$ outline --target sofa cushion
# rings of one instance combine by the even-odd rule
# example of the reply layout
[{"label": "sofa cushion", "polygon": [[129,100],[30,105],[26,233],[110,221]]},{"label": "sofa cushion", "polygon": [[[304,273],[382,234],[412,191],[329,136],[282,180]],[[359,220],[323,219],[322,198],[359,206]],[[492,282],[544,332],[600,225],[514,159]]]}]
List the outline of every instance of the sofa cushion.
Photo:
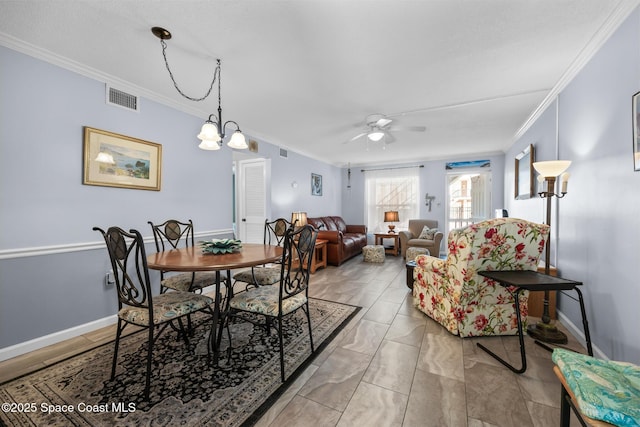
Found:
[{"label": "sofa cushion", "polygon": [[419,236],[418,237],[419,239],[423,239],[434,240],[435,235],[438,230],[434,228],[432,229],[425,225],[422,230]]},{"label": "sofa cushion", "polygon": [[333,217],[323,217],[323,221],[325,224],[327,230],[332,231],[339,231],[339,230],[334,220],[333,221]]},{"label": "sofa cushion", "polygon": [[345,232],[346,232],[347,226],[342,217],[335,216],[331,217],[338,231]]}]

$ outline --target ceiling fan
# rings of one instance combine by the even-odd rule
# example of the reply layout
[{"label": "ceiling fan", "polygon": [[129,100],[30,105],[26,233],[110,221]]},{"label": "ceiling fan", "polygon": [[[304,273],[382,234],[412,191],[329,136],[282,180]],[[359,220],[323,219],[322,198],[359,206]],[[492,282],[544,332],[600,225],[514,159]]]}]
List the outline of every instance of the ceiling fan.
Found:
[{"label": "ceiling fan", "polygon": [[352,142],[364,137],[366,137],[367,142],[378,142],[382,141],[383,144],[395,142],[395,137],[389,132],[402,131],[424,132],[427,128],[424,126],[392,126],[393,119],[382,114],[371,114],[365,119],[366,131],[360,133],[350,139],[346,143]]}]

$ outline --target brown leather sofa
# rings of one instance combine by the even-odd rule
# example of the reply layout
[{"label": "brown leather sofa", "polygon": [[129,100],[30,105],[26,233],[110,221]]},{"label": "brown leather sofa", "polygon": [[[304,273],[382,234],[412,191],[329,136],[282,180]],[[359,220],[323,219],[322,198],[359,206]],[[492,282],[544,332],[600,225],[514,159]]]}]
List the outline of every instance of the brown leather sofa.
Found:
[{"label": "brown leather sofa", "polygon": [[363,247],[367,245],[366,225],[347,225],[341,217],[337,216],[326,216],[315,218],[307,218],[308,224],[312,225],[318,232],[317,239],[327,240],[327,262],[332,265],[338,266],[343,262],[361,253]]}]

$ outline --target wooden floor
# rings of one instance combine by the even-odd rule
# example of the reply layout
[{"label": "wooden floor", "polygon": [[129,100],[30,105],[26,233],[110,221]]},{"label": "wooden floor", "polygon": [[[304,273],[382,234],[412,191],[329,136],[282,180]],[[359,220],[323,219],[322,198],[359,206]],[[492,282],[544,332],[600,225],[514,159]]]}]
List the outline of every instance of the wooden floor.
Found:
[{"label": "wooden floor", "polygon": [[[401,257],[387,256],[384,264],[363,263],[361,255],[338,267],[330,266],[311,276],[310,296],[362,306],[362,311],[318,357],[259,422],[259,426],[459,426],[536,426],[559,426],[560,384],[553,373],[550,353],[526,338],[528,369],[523,375],[514,374],[478,348],[475,343],[479,341],[518,366],[520,357],[517,337],[496,337],[473,339],[462,339],[452,335],[413,307]],[[0,382],[16,377],[113,339],[115,335],[115,325],[0,363]],[[576,339],[569,334],[569,348],[582,349]]]}]

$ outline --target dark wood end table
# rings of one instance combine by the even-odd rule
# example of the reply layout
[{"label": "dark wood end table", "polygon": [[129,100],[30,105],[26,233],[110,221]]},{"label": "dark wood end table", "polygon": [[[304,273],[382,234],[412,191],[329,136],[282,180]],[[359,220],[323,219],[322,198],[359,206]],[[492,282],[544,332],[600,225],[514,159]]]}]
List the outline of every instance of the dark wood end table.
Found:
[{"label": "dark wood end table", "polygon": [[385,247],[385,254],[390,254],[398,257],[399,251],[399,233],[375,233],[375,245],[383,245],[383,239],[393,239],[394,243],[392,247]]},{"label": "dark wood end table", "polygon": [[[582,292],[577,288],[583,283],[533,271],[482,271],[477,274],[495,281],[505,288],[514,295],[517,320],[517,324],[522,366],[520,368],[516,368],[501,358],[481,344],[477,342],[477,346],[482,349],[512,371],[519,374],[524,373],[527,367],[522,322],[519,307],[519,297],[520,293],[526,290],[531,291],[542,291],[546,290],[555,291],[563,291],[574,290],[578,295],[581,311],[584,330],[588,353],[592,356],[593,352],[591,342]],[[536,343],[547,349],[551,348],[537,341]]]}]

